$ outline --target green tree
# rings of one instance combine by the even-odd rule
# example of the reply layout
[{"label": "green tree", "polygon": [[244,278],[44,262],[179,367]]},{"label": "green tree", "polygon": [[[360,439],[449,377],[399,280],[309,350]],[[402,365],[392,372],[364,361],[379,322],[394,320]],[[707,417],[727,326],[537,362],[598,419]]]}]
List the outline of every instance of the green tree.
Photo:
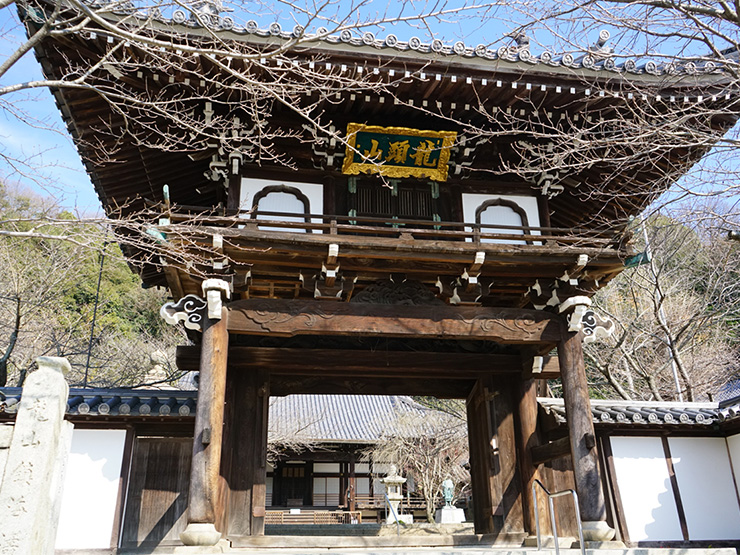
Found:
[{"label": "green tree", "polygon": [[[0,286],[0,329],[5,330],[5,336],[0,338],[0,385],[21,385],[36,358],[43,355],[66,356],[74,368],[67,378],[71,385],[120,386],[142,383],[151,364],[148,357],[154,352],[168,352],[169,368],[174,375],[173,346],[184,341],[180,331],[163,323],[158,315],[159,306],[166,300],[164,291],[142,290],[139,279],[126,264],[118,246],[108,242],[105,226],[78,221],[46,199],[0,185]],[[65,222],[65,226],[39,227],[42,221]]]}]

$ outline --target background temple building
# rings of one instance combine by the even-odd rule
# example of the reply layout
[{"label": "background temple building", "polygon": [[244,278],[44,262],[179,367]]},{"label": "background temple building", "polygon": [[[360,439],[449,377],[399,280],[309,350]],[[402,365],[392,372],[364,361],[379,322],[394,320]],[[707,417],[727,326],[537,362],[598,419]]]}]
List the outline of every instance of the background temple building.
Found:
[{"label": "background temple building", "polygon": [[[125,507],[114,514],[121,544],[167,539],[191,546],[212,546],[223,538],[235,546],[254,545],[266,531],[269,490],[275,502],[277,479],[266,463],[269,398],[291,395],[421,395],[466,401],[474,530],[491,545],[520,545],[547,517],[535,514],[531,493],[537,479],[554,492],[570,485],[577,493],[586,541],[695,541],[736,541],[740,512],[729,460],[738,458],[737,425],[714,428],[716,409],[640,405],[590,406],[581,342],[608,333],[612,323],[590,310],[590,296],[639,257],[631,245],[631,220],[682,174],[736,121],[722,69],[714,65],[662,68],[653,62],[616,64],[601,43],[579,57],[530,52],[525,36],[499,51],[371,34],[285,31],[276,23],[268,29],[179,13],[147,20],[147,41],[129,41],[110,31],[150,16],[121,9],[79,33],[45,37],[35,52],[50,79],[93,68],[96,87],[60,88],[54,94],[106,211],[121,218],[117,237],[146,286],[167,286],[174,300],[161,309],[166,321],[186,327],[194,344],[178,348],[177,367],[201,372],[198,396],[136,394],[139,417],[117,392],[98,393],[111,410],[110,422],[119,422],[120,460],[131,460]],[[640,529],[630,465],[637,451],[668,465],[642,475],[670,485],[677,516],[658,531]],[[726,495],[715,528],[691,511],[709,510],[681,470],[703,465],[694,430],[723,455],[726,465],[705,484]],[[166,483],[172,511],[142,529],[136,507],[151,506],[150,473]],[[639,141],[629,132],[638,113],[646,114],[656,135],[673,126],[692,130],[692,140]],[[545,380],[560,378],[564,400],[537,402]],[[338,477],[340,507],[345,463],[325,477],[326,503]],[[285,489],[300,483],[298,472],[281,474]],[[31,34],[42,24],[35,11],[24,19]],[[301,498],[297,490],[279,500],[289,506]],[[634,428],[643,425],[651,437],[632,437]],[[562,511],[563,530],[572,530],[573,521]]]}]

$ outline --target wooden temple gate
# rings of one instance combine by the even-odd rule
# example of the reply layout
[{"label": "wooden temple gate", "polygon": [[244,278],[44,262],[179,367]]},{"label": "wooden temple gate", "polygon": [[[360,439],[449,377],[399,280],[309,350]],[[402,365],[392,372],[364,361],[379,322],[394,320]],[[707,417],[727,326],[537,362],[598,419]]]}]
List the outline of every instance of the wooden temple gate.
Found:
[{"label": "wooden temple gate", "polygon": [[[214,545],[224,535],[230,538],[263,534],[268,397],[294,393],[414,394],[467,399],[476,532],[490,534],[534,533],[533,509],[528,501],[541,462],[569,454],[587,539],[611,539],[587,390],[581,334],[595,334],[601,321],[588,311],[591,296],[638,257],[630,245],[630,221],[738,120],[722,72],[712,64],[701,70],[642,71],[588,55],[532,56],[527,43],[497,52],[441,42],[398,48],[369,34],[354,38],[348,28],[340,36],[280,31],[280,24],[255,33],[158,15],[146,27],[156,40],[132,41],[109,30],[137,19],[126,7],[101,15],[105,25],[67,34],[42,33],[35,50],[52,83],[96,68],[88,87],[61,87],[53,92],[81,152],[105,210],[121,216],[125,250],[146,286],[168,287],[175,302],[163,306],[162,315],[173,324],[183,321],[200,347],[182,347],[178,354],[178,368],[201,370],[186,531],[181,536],[186,545]],[[534,381],[561,377],[570,436],[547,444],[538,432]],[[617,156],[604,159],[602,149],[639,112],[683,127],[662,147],[624,139]],[[181,55],[181,46],[218,48],[212,56],[189,56],[186,64],[169,64],[162,53]],[[156,108],[141,111],[141,100],[115,108],[98,91],[112,88],[125,98],[144,99]],[[365,339],[392,338],[417,347],[375,351]],[[489,346],[480,351],[436,349],[433,342],[477,342]],[[24,17],[30,37],[40,31],[44,18]],[[308,336],[322,339],[299,346],[287,340]],[[275,103],[254,95],[258,81]],[[57,4],[41,1],[40,7],[56,15]],[[708,116],[689,117],[693,105]]]},{"label": "wooden temple gate", "polygon": [[[188,528],[182,538],[188,544],[214,543],[224,535],[230,538],[264,534],[268,396],[306,393],[422,394],[444,398],[466,398],[467,404],[475,531],[506,539],[535,532],[535,516],[530,498],[533,480],[539,476],[530,451],[538,446],[536,386],[531,373],[533,363],[541,365],[539,377],[561,375],[570,425],[570,449],[574,463],[574,480],[587,530],[593,539],[606,539],[610,532],[602,489],[579,332],[571,332],[566,317],[536,310],[438,306],[408,306],[320,303],[294,300],[240,300],[222,305],[213,297],[189,313],[186,300],[166,306],[170,317],[203,321],[202,347],[183,347],[178,350],[178,365],[201,370],[189,499]],[[459,354],[229,346],[242,334],[287,337],[304,335],[350,337],[438,338],[493,341],[515,347],[520,354]],[[535,359],[536,353],[556,344],[558,356]],[[221,283],[206,283],[207,292],[223,291]]]}]

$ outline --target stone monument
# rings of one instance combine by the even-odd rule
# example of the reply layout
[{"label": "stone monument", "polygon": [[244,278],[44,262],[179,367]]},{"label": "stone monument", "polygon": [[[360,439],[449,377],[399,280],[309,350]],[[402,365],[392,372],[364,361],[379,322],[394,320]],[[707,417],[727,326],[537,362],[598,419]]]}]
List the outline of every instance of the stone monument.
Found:
[{"label": "stone monument", "polygon": [[[69,390],[62,372],[71,370],[67,359],[52,357],[40,357],[37,361],[39,368],[26,379],[5,462],[4,475],[0,474],[0,555],[37,555],[53,554],[60,506],[64,470],[69,453],[73,425],[64,419]],[[6,428],[3,435],[9,435]]]}]

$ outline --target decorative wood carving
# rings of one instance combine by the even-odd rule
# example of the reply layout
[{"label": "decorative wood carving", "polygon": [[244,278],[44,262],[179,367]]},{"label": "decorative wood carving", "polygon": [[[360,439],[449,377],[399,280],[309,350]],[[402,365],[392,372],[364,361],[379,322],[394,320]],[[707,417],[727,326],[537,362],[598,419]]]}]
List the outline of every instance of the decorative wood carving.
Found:
[{"label": "decorative wood carving", "polygon": [[434,337],[450,339],[484,339],[511,344],[559,342],[562,337],[561,323],[555,315],[535,310],[480,307],[418,306],[404,306],[403,310],[395,306],[378,304],[328,303],[317,301],[266,299],[251,299],[229,303],[229,331],[259,335],[271,334],[280,336],[311,335],[417,337]]},{"label": "decorative wood carving", "polygon": [[582,320],[587,310],[591,304],[590,298],[585,296],[574,296],[568,298],[561,302],[558,308],[559,312],[567,315],[568,331],[573,332],[579,331],[583,328]]},{"label": "decorative wood carving", "polygon": [[607,317],[602,317],[592,310],[587,310],[582,319],[582,331],[584,335],[583,343],[591,343],[609,337],[614,332],[615,326],[613,321]]},{"label": "decorative wood carving", "polygon": [[184,297],[177,302],[169,302],[164,304],[160,310],[160,315],[168,324],[175,325],[182,321],[187,329],[201,331],[206,312],[207,303],[204,299],[192,294]]},{"label": "decorative wood carving", "polygon": [[420,282],[412,280],[408,280],[398,283],[391,280],[381,280],[367,287],[361,292],[353,297],[350,302],[353,303],[367,303],[389,305],[426,306],[430,305],[445,305],[445,303],[439,299],[426,287]]}]

